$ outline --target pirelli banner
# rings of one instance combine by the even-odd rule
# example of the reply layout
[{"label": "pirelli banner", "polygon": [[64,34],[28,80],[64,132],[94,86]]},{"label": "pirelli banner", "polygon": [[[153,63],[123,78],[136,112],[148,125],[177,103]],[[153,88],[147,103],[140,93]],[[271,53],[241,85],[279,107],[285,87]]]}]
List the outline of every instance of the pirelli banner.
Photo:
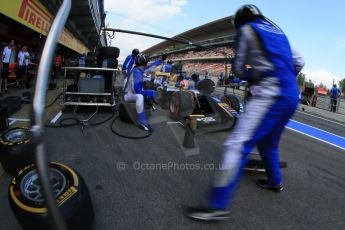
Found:
[{"label": "pirelli banner", "polygon": [[[48,33],[54,18],[52,14],[41,4],[39,0],[0,0],[0,12],[5,15],[22,24],[46,36]],[[59,39],[59,43],[79,53],[86,53],[89,51],[86,46],[82,43],[76,38],[65,28],[64,28]]]}]

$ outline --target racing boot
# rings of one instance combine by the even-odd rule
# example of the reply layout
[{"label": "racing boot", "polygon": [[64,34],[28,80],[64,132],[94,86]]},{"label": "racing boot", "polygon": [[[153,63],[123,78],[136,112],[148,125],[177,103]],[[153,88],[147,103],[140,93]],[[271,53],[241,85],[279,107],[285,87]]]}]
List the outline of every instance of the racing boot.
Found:
[{"label": "racing boot", "polygon": [[282,191],[283,189],[283,184],[281,184],[274,186],[268,184],[267,182],[268,181],[264,179],[261,179],[257,180],[256,184],[260,187],[266,189],[271,190],[278,193]]},{"label": "racing boot", "polygon": [[224,221],[229,219],[229,214],[231,213],[227,210],[223,209],[213,209],[206,207],[187,207],[185,210],[185,215],[190,218],[195,220],[206,221]]},{"label": "racing boot", "polygon": [[138,114],[139,125],[138,127],[143,130],[148,132],[151,133],[154,131],[148,123],[147,121],[145,109],[144,111]]}]

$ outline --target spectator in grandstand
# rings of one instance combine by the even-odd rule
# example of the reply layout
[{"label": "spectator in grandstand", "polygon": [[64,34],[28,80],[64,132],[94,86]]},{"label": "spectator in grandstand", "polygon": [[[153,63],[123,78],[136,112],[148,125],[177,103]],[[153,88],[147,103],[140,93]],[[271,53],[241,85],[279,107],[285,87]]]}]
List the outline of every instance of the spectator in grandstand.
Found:
[{"label": "spectator in grandstand", "polygon": [[[255,5],[244,5],[235,14],[234,22],[237,30],[236,49],[237,53],[234,62],[234,70],[236,75],[249,82],[252,95],[246,107],[246,111],[237,122],[225,144],[225,151],[220,168],[216,173],[208,199],[208,206],[204,208],[193,207],[186,210],[186,215],[194,219],[208,221],[223,220],[229,217],[229,213],[226,209],[231,203],[243,169],[246,164],[248,155],[253,148],[257,146],[265,167],[267,178],[258,180],[257,185],[262,188],[281,193],[283,186],[280,170],[278,144],[285,125],[292,116],[297,108],[299,91],[296,78],[298,73],[304,65],[304,61],[292,51],[286,36],[280,28],[261,14],[260,10]],[[253,69],[248,73],[244,68],[245,63],[250,65]]]},{"label": "spectator in grandstand", "polygon": [[5,93],[8,91],[7,86],[7,79],[9,75],[9,67],[12,51],[12,50],[14,46],[14,40],[10,41],[7,46],[3,49],[2,58],[2,71],[0,83],[0,94],[2,97],[2,91],[1,93],[2,87],[2,83],[4,80],[4,87]]},{"label": "spectator in grandstand", "polygon": [[146,71],[150,71],[154,68],[163,63],[163,58],[154,62],[148,66],[147,65],[149,59],[146,54],[141,53],[136,56],[135,61],[135,66],[125,79],[124,84],[124,93],[125,91],[124,100],[127,102],[132,101],[136,101],[136,109],[138,116],[139,128],[140,128],[148,132],[153,132],[153,130],[149,124],[147,120],[146,115],[144,108],[144,97],[148,97],[152,101],[154,101],[155,94],[155,90],[143,90],[143,81],[144,75]]},{"label": "spectator in grandstand", "polygon": [[140,52],[139,51],[136,47],[135,49],[133,49],[131,54],[127,56],[124,63],[123,62],[122,71],[123,71],[125,75],[129,74],[129,73],[132,69],[133,66],[135,62],[136,57],[138,56]]},{"label": "spectator in grandstand", "polygon": [[334,84],[330,92],[331,104],[331,110],[332,112],[336,112],[336,109],[339,97],[340,97],[340,90],[338,89],[336,84]]},{"label": "spectator in grandstand", "polygon": [[25,82],[27,84],[28,79],[27,74],[29,63],[29,59],[30,61],[31,57],[28,51],[28,47],[27,46],[23,46],[21,50],[18,54],[18,72],[17,76],[18,80],[18,86],[24,86]]}]

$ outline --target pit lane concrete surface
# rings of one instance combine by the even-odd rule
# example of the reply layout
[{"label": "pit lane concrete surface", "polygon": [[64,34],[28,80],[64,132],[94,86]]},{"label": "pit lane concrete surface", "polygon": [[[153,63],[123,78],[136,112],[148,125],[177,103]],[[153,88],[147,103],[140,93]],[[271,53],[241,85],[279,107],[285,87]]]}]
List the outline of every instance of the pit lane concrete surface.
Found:
[{"label": "pit lane concrete surface", "polygon": [[[217,132],[196,136],[197,148],[191,155],[181,147],[181,141],[174,136],[181,136],[185,133],[177,123],[170,123],[165,110],[157,109],[151,119],[155,131],[149,138],[138,140],[125,139],[112,134],[110,130],[110,122],[95,127],[86,127],[82,133],[79,126],[55,129],[46,128],[46,142],[50,160],[64,163],[76,169],[85,179],[90,191],[95,211],[95,230],[131,229],[247,229],[325,229],[339,230],[344,229],[345,197],[345,150],[288,129],[283,134],[280,145],[281,159],[288,161],[288,167],[282,170],[284,181],[284,192],[277,194],[260,188],[255,185],[255,179],[266,177],[260,172],[246,172],[243,176],[231,209],[231,216],[229,222],[219,223],[210,223],[196,222],[184,217],[182,210],[185,205],[196,205],[204,202],[214,171],[217,167],[223,150],[222,144],[230,131]],[[20,228],[8,204],[7,191],[11,177],[5,174],[0,178],[0,229],[15,230]],[[296,113],[293,119],[345,138],[344,124],[331,122],[317,116],[311,116],[301,113]],[[115,121],[114,128],[119,132],[132,136],[145,134],[135,126]],[[57,104],[48,109],[47,121],[51,120],[62,108]],[[96,116],[94,121],[100,121],[111,114],[105,112]],[[64,113],[59,119],[73,116],[73,113]],[[13,125],[21,125],[20,120]]]}]

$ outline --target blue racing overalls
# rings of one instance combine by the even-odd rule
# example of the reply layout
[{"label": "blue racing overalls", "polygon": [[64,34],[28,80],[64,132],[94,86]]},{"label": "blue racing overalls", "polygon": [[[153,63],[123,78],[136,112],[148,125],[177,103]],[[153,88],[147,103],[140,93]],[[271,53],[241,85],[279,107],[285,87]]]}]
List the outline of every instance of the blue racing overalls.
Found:
[{"label": "blue racing overalls", "polygon": [[[144,107],[144,96],[145,96],[149,97],[151,101],[155,101],[154,100],[156,93],[156,91],[152,90],[144,90],[143,87],[143,81],[144,73],[152,71],[152,69],[162,64],[162,60],[158,60],[149,65],[144,69],[143,69],[139,67],[134,67],[127,78],[125,78],[124,85],[124,93],[125,91],[124,99],[126,102],[131,101],[135,101],[136,103],[136,110],[138,114],[139,123],[144,125],[148,125],[148,122],[146,117],[146,113]],[[128,83],[126,82],[129,81]]]},{"label": "blue racing overalls", "polygon": [[128,73],[132,70],[132,68],[135,62],[135,55],[131,54],[127,56],[123,64],[122,69],[124,72],[125,70],[127,74]]},{"label": "blue racing overalls", "polygon": [[[267,183],[272,186],[280,185],[282,181],[280,170],[278,146],[280,137],[288,120],[292,117],[297,107],[299,99],[299,92],[296,78],[298,69],[297,66],[304,66],[303,59],[295,60],[295,56],[292,51],[286,36],[281,30],[265,20],[259,19],[241,27],[238,32],[236,55],[234,64],[235,74],[241,76],[243,80],[251,82],[250,90],[252,95],[246,106],[245,111],[240,117],[232,132],[224,144],[226,148],[220,168],[216,173],[214,183],[209,195],[209,203],[210,207],[218,209],[223,209],[230,205],[233,195],[242,173],[243,168],[247,162],[247,157],[254,147],[257,147],[263,161],[268,178]],[[246,75],[244,65],[251,64],[253,71],[253,76]]]}]

